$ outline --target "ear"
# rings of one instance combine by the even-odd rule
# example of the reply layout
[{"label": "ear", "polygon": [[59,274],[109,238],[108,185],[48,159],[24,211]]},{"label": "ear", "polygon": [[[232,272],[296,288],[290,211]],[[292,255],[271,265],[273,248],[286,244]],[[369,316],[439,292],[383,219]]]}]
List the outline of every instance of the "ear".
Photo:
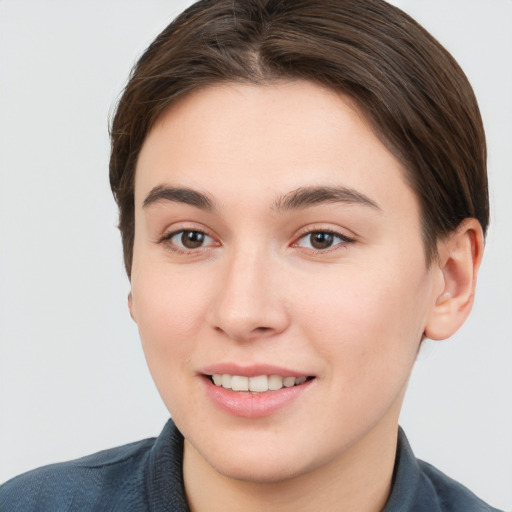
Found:
[{"label": "ear", "polygon": [[128,306],[130,314],[131,317],[134,322],[137,323],[136,317],[134,311],[133,298],[131,290],[128,295]]},{"label": "ear", "polygon": [[434,340],[446,339],[455,333],[462,325],[471,311],[474,299],[477,276],[482,258],[484,246],[483,232],[480,224],[475,218],[467,218],[453,232],[439,242],[438,247],[439,260],[432,265],[438,265],[442,280],[442,291],[433,298],[435,302],[430,310],[425,329],[425,336]]}]

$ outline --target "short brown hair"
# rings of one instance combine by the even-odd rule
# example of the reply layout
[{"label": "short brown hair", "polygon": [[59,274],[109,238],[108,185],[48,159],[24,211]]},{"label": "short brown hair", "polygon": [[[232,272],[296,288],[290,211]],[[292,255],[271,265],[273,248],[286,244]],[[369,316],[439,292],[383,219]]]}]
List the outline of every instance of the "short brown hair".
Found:
[{"label": "short brown hair", "polygon": [[382,0],[201,0],[184,11],[155,39],[136,64],[118,105],[111,127],[110,184],[118,206],[126,272],[130,277],[134,237],[134,178],[137,159],[144,140],[157,119],[176,100],[192,90],[222,82],[265,84],[280,80],[309,80],[352,97],[381,140],[405,166],[408,181],[420,201],[424,244],[428,265],[435,256],[437,239],[454,230],[464,218],[476,217],[486,232],[489,216],[485,135],[476,99],[466,76],[451,55],[424,29],[404,12]]}]

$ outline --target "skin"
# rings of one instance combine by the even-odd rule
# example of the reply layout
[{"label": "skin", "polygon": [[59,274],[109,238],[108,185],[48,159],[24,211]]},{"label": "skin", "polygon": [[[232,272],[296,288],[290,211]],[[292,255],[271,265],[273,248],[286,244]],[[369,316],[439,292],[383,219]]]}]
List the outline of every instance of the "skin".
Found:
[{"label": "skin", "polygon": [[[259,510],[381,510],[389,493],[395,455],[398,418],[407,383],[423,335],[441,339],[452,334],[469,314],[483,244],[478,222],[468,218],[456,232],[439,243],[439,260],[427,268],[421,234],[419,202],[405,181],[401,163],[384,147],[349,98],[300,80],[263,86],[224,84],[195,91],[171,106],[149,133],[138,159],[135,184],[135,237],[129,310],[138,325],[147,361],[157,387],[176,424],[185,437],[184,476],[187,495],[192,511]],[[304,392],[277,412],[262,418],[237,417],[218,408],[205,393],[201,368],[223,361],[242,365],[275,364],[314,378]],[[344,187],[356,196],[284,207],[293,192],[311,187]],[[158,187],[187,188],[205,195],[212,208],[167,194],[154,195]],[[188,250],[181,247],[181,230],[205,232],[204,244]],[[336,233],[329,248],[315,250],[311,233]]]}]

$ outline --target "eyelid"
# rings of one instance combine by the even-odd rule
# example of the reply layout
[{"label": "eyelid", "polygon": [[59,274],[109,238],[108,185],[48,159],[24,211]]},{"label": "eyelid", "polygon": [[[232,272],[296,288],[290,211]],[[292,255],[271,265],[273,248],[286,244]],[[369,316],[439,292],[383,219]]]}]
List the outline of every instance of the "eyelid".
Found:
[{"label": "eyelid", "polygon": [[158,235],[158,242],[162,240],[167,239],[177,233],[184,231],[191,231],[204,233],[214,239],[219,238],[211,232],[213,231],[204,225],[204,224],[193,221],[183,220],[181,221],[176,221],[166,225],[161,230],[162,235]]}]

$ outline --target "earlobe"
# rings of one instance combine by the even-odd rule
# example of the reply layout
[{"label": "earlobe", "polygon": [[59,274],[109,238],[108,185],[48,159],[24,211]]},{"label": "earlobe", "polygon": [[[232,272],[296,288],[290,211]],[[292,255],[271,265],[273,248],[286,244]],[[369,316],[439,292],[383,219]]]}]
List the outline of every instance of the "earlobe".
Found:
[{"label": "earlobe", "polygon": [[134,311],[133,300],[132,292],[130,291],[128,295],[128,306],[131,318],[136,324],[137,322]]},{"label": "earlobe", "polygon": [[482,228],[477,219],[467,218],[455,230],[439,243],[439,260],[437,264],[442,275],[443,283],[443,289],[436,297],[428,318],[424,336],[434,340],[446,339],[455,333],[462,325],[472,309],[478,271],[482,259],[484,244]]}]

